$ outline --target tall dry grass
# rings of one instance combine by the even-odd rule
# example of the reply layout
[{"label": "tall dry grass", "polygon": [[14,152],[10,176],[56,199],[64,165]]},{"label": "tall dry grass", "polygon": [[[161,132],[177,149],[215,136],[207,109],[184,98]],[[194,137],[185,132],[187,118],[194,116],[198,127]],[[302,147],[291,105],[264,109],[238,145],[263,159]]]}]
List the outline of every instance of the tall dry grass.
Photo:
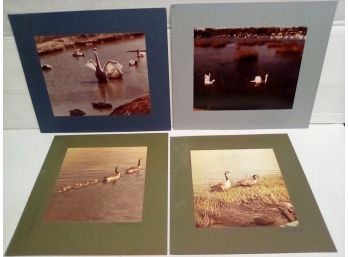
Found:
[{"label": "tall dry grass", "polygon": [[237,206],[243,204],[251,204],[256,202],[265,206],[275,206],[280,205],[285,202],[290,202],[289,196],[283,177],[276,175],[263,176],[259,181],[259,183],[251,187],[237,187],[233,186],[229,189],[223,192],[209,192],[208,187],[206,191],[194,196],[194,212],[196,224],[201,227],[211,226],[215,221],[219,219],[224,211],[232,206]]},{"label": "tall dry grass", "polygon": [[235,55],[235,59],[239,61],[256,61],[258,58],[258,53],[254,48],[250,47],[243,48],[237,47],[236,50]]}]

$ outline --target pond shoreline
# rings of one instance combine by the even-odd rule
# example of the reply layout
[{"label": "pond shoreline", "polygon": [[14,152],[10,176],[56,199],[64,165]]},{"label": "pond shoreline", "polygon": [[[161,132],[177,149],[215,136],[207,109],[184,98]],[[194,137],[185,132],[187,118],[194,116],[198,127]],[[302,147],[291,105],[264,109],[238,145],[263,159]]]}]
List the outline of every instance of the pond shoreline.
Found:
[{"label": "pond shoreline", "polygon": [[116,41],[123,40],[132,39],[145,36],[143,33],[114,33],[110,34],[95,34],[85,35],[63,36],[39,36],[35,37],[36,44],[37,50],[39,55],[42,55],[56,52],[71,48],[76,48],[80,46],[85,46],[92,45],[109,41]]},{"label": "pond shoreline", "polygon": [[150,97],[151,96],[147,95],[146,96],[140,97],[125,104],[119,106],[114,109],[110,114],[110,116],[114,116],[121,115],[126,116],[128,115],[141,114],[141,115],[150,113]]}]

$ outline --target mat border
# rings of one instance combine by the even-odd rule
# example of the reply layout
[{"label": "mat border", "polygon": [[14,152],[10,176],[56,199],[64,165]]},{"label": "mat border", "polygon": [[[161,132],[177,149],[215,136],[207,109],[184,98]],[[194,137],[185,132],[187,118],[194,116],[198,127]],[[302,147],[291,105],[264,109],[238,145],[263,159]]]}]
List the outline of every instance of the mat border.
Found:
[{"label": "mat border", "polygon": [[[166,8],[150,8],[148,9],[134,9],[110,10],[58,12],[25,14],[10,14],[9,18],[17,46],[32,102],[41,132],[90,132],[113,131],[136,131],[159,130],[170,130],[171,125],[170,112],[169,83]],[[117,32],[145,32],[147,51],[148,75],[151,103],[151,112],[147,115],[117,116],[86,116],[80,117],[54,116],[36,48],[34,36],[39,35],[58,35],[92,33],[114,33]]]},{"label": "mat border", "polygon": [[[317,252],[333,252],[337,251],[331,238],[314,197],[287,134],[273,134],[269,135],[217,136],[179,137],[171,138],[171,216],[170,224],[171,228],[170,254],[229,254],[280,253]],[[299,225],[292,228],[257,227],[239,228],[235,227],[222,229],[200,228],[195,227],[193,204],[193,191],[191,169],[190,150],[251,149],[263,149],[268,147],[273,149],[299,220]]]},{"label": "mat border", "polygon": [[[172,79],[173,125],[175,129],[252,129],[298,127],[308,127],[313,107],[334,15],[337,4],[336,0],[318,1],[258,2],[234,3],[173,5],[171,9],[171,33]],[[212,111],[193,111],[193,84],[194,66],[193,61],[194,55],[193,29],[198,28],[222,28],[253,27],[260,27],[279,26],[283,27],[296,26],[304,26],[308,28],[295,97],[292,109],[275,110],[234,110]]]},{"label": "mat border", "polygon": [[[167,182],[168,134],[139,134],[137,135],[94,135],[72,136],[56,136],[53,141],[17,227],[5,254],[9,256],[16,255],[161,255],[167,253]],[[49,223],[44,221],[43,217],[66,153],[67,148],[76,147],[130,147],[134,146],[147,146],[147,162],[144,195],[142,222],[96,223],[69,222]]]}]

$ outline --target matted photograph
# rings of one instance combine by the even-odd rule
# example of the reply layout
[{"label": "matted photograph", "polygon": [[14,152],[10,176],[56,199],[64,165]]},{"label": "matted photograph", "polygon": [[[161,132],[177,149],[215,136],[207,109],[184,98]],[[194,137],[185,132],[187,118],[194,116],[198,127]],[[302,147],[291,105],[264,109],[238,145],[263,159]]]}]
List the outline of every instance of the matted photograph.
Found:
[{"label": "matted photograph", "polygon": [[285,134],[260,134],[258,135],[194,136],[171,137],[171,168],[170,231],[170,253],[175,255],[214,254],[256,254],[318,252],[336,252],[334,241],[330,235],[305,175],[297,158],[289,137]]},{"label": "matted photograph", "polygon": [[42,69],[54,116],[92,116],[100,115],[104,116],[111,115],[133,115],[150,114],[151,105],[146,54],[146,37],[144,33],[111,33],[109,34],[91,34],[47,36],[43,35],[34,37]]},{"label": "matted photograph", "polygon": [[[246,2],[177,4],[171,7],[171,39],[173,128],[178,129],[241,129],[292,128],[308,127],[316,95],[337,3],[337,0],[311,1]],[[324,14],[318,20],[318,13]]]},{"label": "matted photograph", "polygon": [[285,182],[275,156],[273,149],[232,149],[230,150],[191,150],[191,156],[193,191],[193,199],[195,223],[197,228],[204,228],[208,227],[215,228],[271,226],[278,227],[297,226],[298,222],[295,210],[290,198]]},{"label": "matted photograph", "polygon": [[167,251],[167,205],[168,179],[167,175],[168,161],[168,135],[164,133],[149,133],[145,134],[101,135],[72,135],[58,136],[54,138],[22,214],[11,240],[7,247],[5,255],[30,256],[49,256],[66,255],[70,256],[131,255],[165,255]]},{"label": "matted photograph", "polygon": [[97,148],[68,148],[47,209],[43,219],[47,222],[142,222],[144,192],[146,168],[146,159],[147,147],[99,147]]},{"label": "matted photograph", "polygon": [[167,28],[166,8],[146,8],[140,9],[98,10],[37,13],[10,14],[9,19],[17,47],[33,106],[41,132],[84,132],[127,131],[159,131],[169,130],[171,126],[169,83]]},{"label": "matted photograph", "polygon": [[291,109],[293,105],[307,31],[307,27],[302,27],[256,27],[234,28],[199,28],[194,30],[194,110],[248,110],[271,109]]}]

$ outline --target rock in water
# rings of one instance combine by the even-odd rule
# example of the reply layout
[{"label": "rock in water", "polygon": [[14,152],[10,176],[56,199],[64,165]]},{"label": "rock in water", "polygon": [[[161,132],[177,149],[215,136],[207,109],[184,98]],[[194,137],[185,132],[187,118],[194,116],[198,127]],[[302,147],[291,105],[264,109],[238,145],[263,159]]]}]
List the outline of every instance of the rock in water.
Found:
[{"label": "rock in water", "polygon": [[48,71],[52,70],[52,66],[47,64],[43,64],[41,67],[42,70],[44,71]]},{"label": "rock in water", "polygon": [[86,113],[79,109],[73,109],[75,110],[70,110],[70,116],[82,116],[86,115]]},{"label": "rock in water", "polygon": [[145,96],[136,99],[130,102],[120,106],[116,107],[110,114],[111,116],[116,115],[122,115],[124,116],[138,114],[149,114],[150,112],[150,96]]},{"label": "rock in water", "polygon": [[92,103],[92,107],[96,109],[112,109],[112,104],[108,103],[100,102],[96,103]]}]

